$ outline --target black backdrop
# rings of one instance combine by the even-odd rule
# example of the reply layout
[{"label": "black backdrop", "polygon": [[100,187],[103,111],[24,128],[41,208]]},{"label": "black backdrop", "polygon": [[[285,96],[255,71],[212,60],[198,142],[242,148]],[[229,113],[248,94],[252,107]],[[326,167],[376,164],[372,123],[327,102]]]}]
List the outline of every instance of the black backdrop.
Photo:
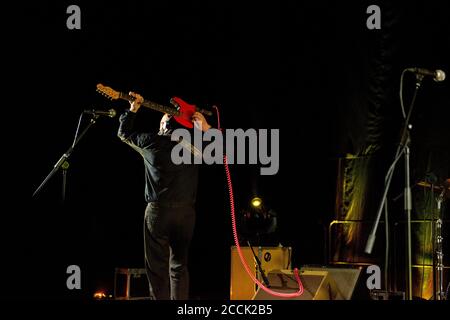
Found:
[{"label": "black backdrop", "polygon": [[[222,126],[230,128],[280,128],[280,170],[276,176],[259,176],[257,166],[233,165],[232,172],[238,208],[244,206],[254,193],[260,195],[269,206],[278,212],[281,244],[294,247],[294,265],[326,263],[325,228],[334,216],[337,159],[348,152],[358,153],[371,142],[390,147],[395,140],[401,115],[397,95],[400,72],[404,67],[419,66],[449,70],[449,24],[444,4],[426,1],[403,3],[379,2],[382,12],[382,30],[367,30],[366,25],[368,2],[357,4],[327,1],[267,3],[218,2],[204,3],[153,1],[130,1],[120,4],[107,1],[78,1],[81,11],[81,30],[68,30],[66,8],[72,1],[42,1],[6,11],[9,27],[4,38],[7,42],[8,87],[11,91],[5,113],[7,157],[14,165],[4,167],[6,179],[5,220],[2,244],[5,248],[4,269],[17,271],[17,277],[7,277],[4,295],[38,297],[90,297],[97,288],[111,291],[114,268],[142,266],[143,171],[139,156],[116,138],[117,119],[101,118],[82,140],[71,157],[67,181],[67,200],[61,205],[61,171],[56,174],[36,199],[30,200],[32,193],[72,142],[80,112],[87,108],[125,110],[127,102],[110,102],[95,92],[95,85],[100,82],[123,91],[133,90],[156,102],[167,103],[170,96],[179,96],[189,102],[208,107],[214,104],[220,106]],[[192,298],[227,298],[229,287],[229,249],[232,243],[228,204],[223,168],[218,165],[202,167],[199,191],[197,227],[191,250]],[[444,115],[450,101],[448,81],[438,85],[427,78],[416,104],[421,146],[433,145],[437,152],[448,149],[448,119]],[[66,267],[71,264],[81,265],[84,289],[76,295],[65,288]],[[141,126],[157,127],[161,114],[144,109],[141,119]]]}]

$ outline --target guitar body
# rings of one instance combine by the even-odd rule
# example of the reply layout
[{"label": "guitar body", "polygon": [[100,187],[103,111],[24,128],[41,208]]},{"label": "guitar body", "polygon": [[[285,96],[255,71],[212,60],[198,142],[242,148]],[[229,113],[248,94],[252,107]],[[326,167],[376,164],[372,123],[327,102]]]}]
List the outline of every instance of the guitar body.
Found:
[{"label": "guitar body", "polygon": [[193,128],[192,116],[196,111],[197,109],[195,105],[188,104],[188,103],[177,97],[173,97],[170,101],[177,109],[178,110],[180,114],[178,115],[174,115],[174,119],[180,124],[185,127],[189,128]]}]

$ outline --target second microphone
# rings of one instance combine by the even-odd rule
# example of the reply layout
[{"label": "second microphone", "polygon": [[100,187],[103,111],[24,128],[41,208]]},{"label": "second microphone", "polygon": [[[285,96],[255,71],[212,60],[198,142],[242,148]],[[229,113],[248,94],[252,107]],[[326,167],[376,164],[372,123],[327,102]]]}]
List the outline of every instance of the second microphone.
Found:
[{"label": "second microphone", "polygon": [[84,110],[83,112],[87,114],[90,114],[98,116],[107,116],[112,118],[116,116],[116,111],[113,109],[107,110],[98,110],[92,109],[90,110]]}]

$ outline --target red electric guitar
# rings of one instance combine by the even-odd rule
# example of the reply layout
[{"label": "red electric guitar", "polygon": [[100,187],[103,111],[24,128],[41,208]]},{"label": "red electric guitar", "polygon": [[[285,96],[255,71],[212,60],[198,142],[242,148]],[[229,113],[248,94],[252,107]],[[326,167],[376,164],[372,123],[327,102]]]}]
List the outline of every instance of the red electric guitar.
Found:
[{"label": "red electric guitar", "polygon": [[[213,112],[198,108],[194,105],[189,104],[177,97],[173,97],[170,101],[173,107],[164,106],[144,99],[142,106],[148,107],[148,108],[173,115],[175,120],[182,125],[188,128],[193,128],[192,115],[197,111],[207,115],[212,115]],[[105,86],[101,84],[97,84],[97,91],[109,98],[113,100],[120,99],[126,100],[131,102],[136,99],[128,94],[117,91],[109,87]]]}]

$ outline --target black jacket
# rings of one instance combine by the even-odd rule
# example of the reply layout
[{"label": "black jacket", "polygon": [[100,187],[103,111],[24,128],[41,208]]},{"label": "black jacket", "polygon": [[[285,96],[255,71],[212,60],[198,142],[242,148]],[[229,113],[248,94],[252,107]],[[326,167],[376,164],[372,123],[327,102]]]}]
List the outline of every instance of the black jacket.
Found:
[{"label": "black jacket", "polygon": [[171,140],[170,135],[160,135],[156,132],[152,133],[139,133],[134,131],[134,122],[136,114],[127,110],[120,116],[119,120],[120,124],[118,132],[118,137],[124,142],[140,153],[143,158],[145,167],[145,200],[148,202],[158,202],[162,204],[179,205],[192,205],[195,203],[198,180],[198,165],[190,164],[186,164],[174,165],[171,159],[171,152],[175,142]]}]

